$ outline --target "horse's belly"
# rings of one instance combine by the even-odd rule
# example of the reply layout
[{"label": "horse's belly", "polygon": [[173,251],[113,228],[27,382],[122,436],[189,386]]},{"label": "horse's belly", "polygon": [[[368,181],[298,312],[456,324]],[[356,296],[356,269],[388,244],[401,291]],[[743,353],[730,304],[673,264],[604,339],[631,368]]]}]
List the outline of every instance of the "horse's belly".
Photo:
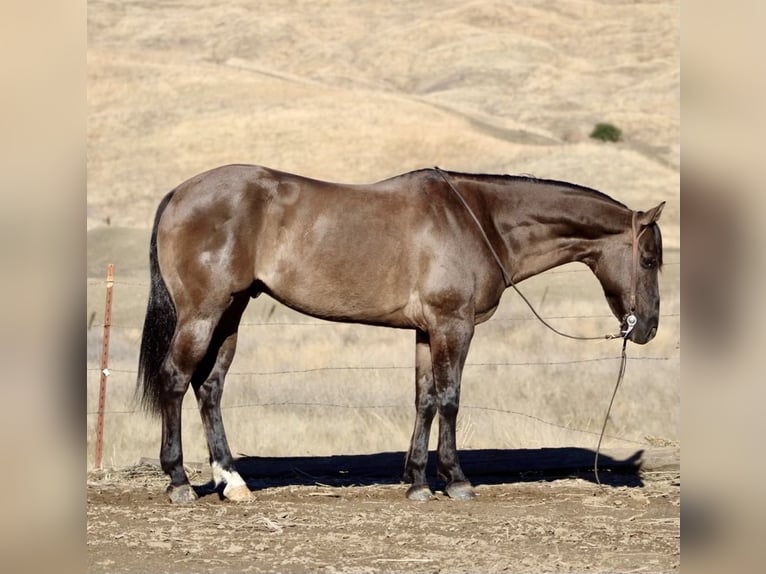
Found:
[{"label": "horse's belly", "polygon": [[352,261],[314,261],[309,258],[290,263],[277,263],[272,270],[263,272],[257,279],[264,284],[270,295],[287,306],[302,313],[327,320],[373,324],[405,328],[414,327],[412,312],[412,302],[415,297],[414,290],[410,280],[402,270],[380,261],[359,259]]}]

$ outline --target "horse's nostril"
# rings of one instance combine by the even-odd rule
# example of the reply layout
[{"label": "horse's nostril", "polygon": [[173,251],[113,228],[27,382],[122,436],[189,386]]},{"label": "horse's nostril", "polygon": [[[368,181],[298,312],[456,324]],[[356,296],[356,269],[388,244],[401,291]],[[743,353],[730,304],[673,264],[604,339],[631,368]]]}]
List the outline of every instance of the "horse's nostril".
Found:
[{"label": "horse's nostril", "polygon": [[657,328],[656,327],[652,327],[649,334],[649,338],[650,340],[654,338],[656,334],[657,330]]}]

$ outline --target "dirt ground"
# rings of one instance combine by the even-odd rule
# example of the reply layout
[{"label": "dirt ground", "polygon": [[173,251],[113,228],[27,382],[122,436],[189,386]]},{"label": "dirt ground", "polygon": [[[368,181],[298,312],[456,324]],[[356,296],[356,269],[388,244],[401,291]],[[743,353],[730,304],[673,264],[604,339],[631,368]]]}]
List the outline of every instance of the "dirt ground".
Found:
[{"label": "dirt ground", "polygon": [[[405,485],[379,484],[332,487],[321,482],[255,487],[256,501],[241,505],[222,500],[212,486],[201,486],[199,502],[190,506],[171,506],[164,493],[166,479],[158,468],[146,465],[117,471],[90,473],[87,488],[87,543],[89,572],[435,572],[678,572],[680,557],[680,481],[678,472],[642,473],[639,485],[619,486],[619,477],[610,477],[610,486],[599,486],[583,478],[478,483],[476,500],[468,502],[453,502],[439,491],[429,503],[411,503],[404,498]],[[195,485],[205,485],[206,476],[198,474],[190,478]]]}]

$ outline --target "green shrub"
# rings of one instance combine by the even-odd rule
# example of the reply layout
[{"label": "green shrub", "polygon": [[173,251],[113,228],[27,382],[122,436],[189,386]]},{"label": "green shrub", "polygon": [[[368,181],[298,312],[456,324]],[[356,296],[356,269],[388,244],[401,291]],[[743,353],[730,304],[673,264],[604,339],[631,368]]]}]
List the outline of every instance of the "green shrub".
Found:
[{"label": "green shrub", "polygon": [[597,123],[590,135],[590,137],[596,139],[607,142],[616,142],[621,140],[621,130],[615,126],[609,123]]}]

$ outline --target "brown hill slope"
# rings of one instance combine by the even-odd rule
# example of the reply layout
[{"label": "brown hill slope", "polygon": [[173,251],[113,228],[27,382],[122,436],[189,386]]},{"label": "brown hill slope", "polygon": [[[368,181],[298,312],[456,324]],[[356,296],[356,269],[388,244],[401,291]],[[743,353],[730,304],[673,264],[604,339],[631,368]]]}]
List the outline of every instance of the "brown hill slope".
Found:
[{"label": "brown hill slope", "polygon": [[[253,5],[242,0],[215,6],[201,0],[149,3],[94,0],[88,4],[88,52],[88,229],[106,224],[147,228],[162,194],[191,175],[217,165],[234,162],[258,163],[329,180],[368,182],[411,169],[434,165],[467,171],[521,173],[573,181],[603,190],[638,208],[668,199],[663,219],[667,245],[678,245],[679,113],[679,23],[677,2],[536,1],[508,5],[490,0],[404,3],[272,1]],[[609,121],[622,128],[624,139],[620,144],[602,144],[587,137],[596,122]]]}]

